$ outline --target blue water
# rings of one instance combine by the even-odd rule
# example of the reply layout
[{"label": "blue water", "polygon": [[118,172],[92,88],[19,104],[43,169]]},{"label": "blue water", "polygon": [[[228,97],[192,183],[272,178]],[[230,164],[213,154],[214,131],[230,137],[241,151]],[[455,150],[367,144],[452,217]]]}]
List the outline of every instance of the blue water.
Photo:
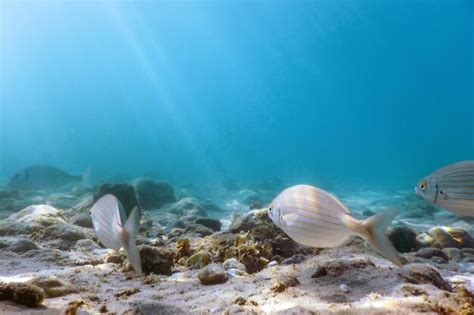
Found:
[{"label": "blue water", "polygon": [[92,165],[94,178],[124,179],[147,175],[177,183],[204,185],[230,179],[253,181],[278,179],[290,182],[310,182],[333,187],[341,185],[377,188],[395,187],[406,188],[437,167],[460,160],[474,159],[474,68],[473,64],[474,6],[472,1],[177,1],[100,2],[96,1],[7,1],[0,1],[0,53],[0,177],[4,182],[18,169],[34,163],[50,164],[77,174]]}]

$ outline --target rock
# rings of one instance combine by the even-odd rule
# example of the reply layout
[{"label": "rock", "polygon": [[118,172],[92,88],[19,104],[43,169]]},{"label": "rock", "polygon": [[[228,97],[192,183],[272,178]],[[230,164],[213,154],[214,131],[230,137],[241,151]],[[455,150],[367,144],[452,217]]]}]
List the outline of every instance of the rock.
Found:
[{"label": "rock", "polygon": [[234,301],[233,303],[239,305],[245,305],[247,301],[244,297],[240,296],[238,296]]},{"label": "rock", "polygon": [[164,247],[154,247],[146,245],[139,245],[139,249],[143,272],[146,274],[151,273],[167,275],[170,275],[174,264],[174,260],[173,253]]},{"label": "rock", "polygon": [[175,214],[179,216],[191,215],[195,215],[203,217],[207,217],[207,213],[205,208],[197,199],[189,197],[185,197],[175,203],[166,205],[166,206],[161,208],[160,210]]},{"label": "rock", "polygon": [[432,258],[431,256],[431,260],[433,263],[440,264],[444,264],[448,262],[448,261],[441,257],[437,256],[433,256]]},{"label": "rock", "polygon": [[71,223],[78,226],[89,228],[93,228],[92,219],[90,214],[88,213],[79,213],[75,215],[70,219],[70,221]]},{"label": "rock", "polygon": [[355,269],[364,269],[370,267],[375,268],[374,263],[369,259],[354,259],[350,260],[340,260],[328,261],[322,264],[318,265],[315,272],[312,277],[315,278],[322,277],[328,275],[335,277],[339,277],[347,271],[352,271]]},{"label": "rock", "polygon": [[451,260],[461,260],[461,253],[460,249],[456,248],[445,248],[441,251]]},{"label": "rock", "polygon": [[220,231],[222,225],[220,221],[216,219],[208,218],[199,218],[194,221],[197,224],[199,224],[211,229],[214,231]]},{"label": "rock", "polygon": [[105,260],[106,263],[121,264],[122,264],[124,260],[122,256],[123,255],[121,255],[117,253],[113,253],[113,254],[108,255]]},{"label": "rock", "polygon": [[219,269],[218,265],[210,265],[203,270],[198,273],[198,277],[202,285],[208,285],[221,284],[228,281],[228,276],[226,272],[220,269]]},{"label": "rock", "polygon": [[36,241],[60,241],[59,244],[60,245],[59,249],[68,250],[74,246],[78,240],[87,239],[91,239],[95,238],[95,232],[91,229],[83,228],[75,225],[69,224],[56,224],[49,226],[40,231],[36,232],[31,235],[31,238]]},{"label": "rock", "polygon": [[191,223],[184,229],[184,233],[191,236],[202,237],[210,235],[214,233],[214,231],[213,230],[209,228],[199,224]]},{"label": "rock", "polygon": [[461,254],[464,256],[474,256],[474,249],[470,248],[464,248],[462,249],[461,250]]},{"label": "rock", "polygon": [[341,284],[339,288],[341,291],[345,293],[349,293],[351,291],[349,287],[345,284]]},{"label": "rock", "polygon": [[32,279],[27,282],[29,284],[34,285],[42,289],[48,298],[52,298],[66,295],[79,292],[75,287],[68,283],[62,280],[57,277],[49,275],[42,275],[44,276],[39,276]]},{"label": "rock", "polygon": [[0,238],[0,249],[17,253],[21,254],[31,250],[38,249],[38,247],[35,243],[30,240],[26,238],[20,237],[4,237]]},{"label": "rock", "polygon": [[226,260],[225,260],[223,264],[223,268],[226,270],[231,269],[237,269],[242,271],[246,271],[246,269],[244,265],[235,258],[230,258]]},{"label": "rock", "polygon": [[177,201],[177,200],[174,194],[174,188],[169,184],[165,182],[157,182],[153,180],[149,179],[139,179],[135,184],[135,188],[138,196],[138,200],[142,208],[147,210],[159,208],[168,203],[172,203]]},{"label": "rock", "polygon": [[192,256],[193,251],[192,251],[189,239],[178,239],[176,242],[176,259],[179,260],[180,258],[189,257],[191,254]]},{"label": "rock", "polygon": [[317,278],[322,277],[327,275],[327,270],[325,266],[318,266],[313,274],[312,274],[311,278]]},{"label": "rock", "polygon": [[305,258],[304,256],[300,254],[297,254],[289,258],[285,259],[280,263],[284,264],[297,264],[303,262]]},{"label": "rock", "polygon": [[449,259],[447,255],[441,250],[436,248],[429,247],[427,248],[423,248],[417,251],[417,254],[416,252],[415,256],[427,259],[431,259],[433,257],[440,257],[446,264],[449,260]]},{"label": "rock", "polygon": [[414,230],[406,226],[398,226],[389,230],[388,235],[389,238],[398,252],[405,253],[409,252],[416,251],[417,247],[416,240],[417,235]]},{"label": "rock", "polygon": [[285,275],[287,276],[284,276],[280,279],[275,281],[273,285],[270,290],[275,293],[280,293],[284,291],[289,287],[294,287],[300,284],[300,283],[296,276],[289,275]]},{"label": "rock", "polygon": [[273,254],[283,257],[291,257],[303,248],[301,246],[290,238],[285,235],[277,235],[276,237],[272,238],[271,237],[268,241],[272,247],[273,251]]},{"label": "rock", "polygon": [[170,221],[169,219],[165,227],[166,230],[169,231],[173,230],[175,228],[180,228],[184,229],[186,228],[186,224],[181,220],[177,219],[171,219]]},{"label": "rock", "polygon": [[98,191],[94,195],[94,203],[103,196],[107,194],[111,194],[115,196],[121,202],[128,217],[135,206],[139,207],[139,204],[136,195],[134,186],[127,184],[123,183],[119,184],[108,183],[101,185]]},{"label": "rock", "polygon": [[278,263],[278,262],[274,260],[270,262],[267,264],[267,267],[272,267],[279,264]]},{"label": "rock", "polygon": [[459,228],[443,227],[434,227],[429,229],[427,233],[429,236],[423,235],[424,239],[420,238],[419,242],[421,243],[428,244],[432,247],[440,248],[440,249],[449,247],[462,248],[474,248],[474,239],[464,230]]},{"label": "rock", "polygon": [[29,233],[41,230],[46,227],[55,224],[66,223],[64,212],[48,205],[32,205],[10,216],[6,219],[0,222],[0,236],[5,235],[30,234]]},{"label": "rock", "polygon": [[34,307],[39,306],[43,302],[44,298],[44,291],[40,288],[36,286],[30,284],[20,283],[7,283],[0,282],[0,300],[7,300],[12,301],[18,304],[24,305],[30,307]]},{"label": "rock", "polygon": [[193,255],[186,260],[185,264],[186,266],[191,268],[192,269],[204,268],[206,266],[211,262],[212,258],[212,254],[206,251],[199,251],[199,252]]},{"label": "rock", "polygon": [[438,271],[433,267],[427,264],[420,264],[417,263],[413,264],[409,264],[404,266],[399,270],[398,274],[408,282],[414,284],[431,284],[438,288],[442,290],[451,291],[452,289],[450,284],[442,278]]}]

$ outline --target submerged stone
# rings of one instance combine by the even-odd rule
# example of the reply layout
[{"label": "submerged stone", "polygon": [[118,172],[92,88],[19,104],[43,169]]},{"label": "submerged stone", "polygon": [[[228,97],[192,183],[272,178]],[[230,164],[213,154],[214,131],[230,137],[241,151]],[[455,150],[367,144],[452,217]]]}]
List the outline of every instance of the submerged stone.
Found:
[{"label": "submerged stone", "polygon": [[149,179],[139,179],[135,184],[135,188],[138,196],[138,200],[143,209],[149,210],[159,208],[168,203],[172,203],[177,201],[174,192],[174,188],[169,184],[165,182],[157,182],[153,180]]},{"label": "submerged stone", "polygon": [[128,217],[134,207],[139,207],[139,204],[136,195],[134,186],[124,183],[115,184],[111,183],[107,183],[102,185],[99,189],[94,195],[94,199],[91,205],[103,196],[107,194],[112,194],[121,202]]},{"label": "submerged stone", "polygon": [[37,231],[54,224],[66,223],[65,218],[64,211],[60,210],[48,205],[33,205],[24,209],[17,213],[13,214],[6,219],[0,222],[0,236],[7,235],[28,234]]},{"label": "submerged stone", "polygon": [[53,276],[49,276],[45,275],[46,276],[39,276],[32,279],[28,281],[28,283],[36,286],[44,290],[46,297],[50,298],[62,296],[73,293],[78,293],[78,290],[73,286],[57,277]]},{"label": "submerged stone", "polygon": [[139,249],[143,272],[146,274],[151,273],[167,275],[170,275],[174,264],[174,260],[173,253],[165,247],[154,247],[146,245],[141,245],[137,248]]},{"label": "submerged stone", "polygon": [[429,247],[427,248],[423,248],[417,251],[417,254],[416,252],[415,256],[427,259],[431,259],[434,257],[440,257],[444,262],[448,262],[449,260],[448,256],[441,250],[436,248]]},{"label": "submerged stone", "polygon": [[416,251],[417,247],[416,240],[417,235],[414,230],[406,226],[397,226],[390,229],[388,233],[388,237],[398,252],[404,253]]},{"label": "submerged stone", "polygon": [[23,305],[30,307],[34,307],[38,306],[43,302],[44,298],[44,291],[40,288],[34,285],[23,283],[6,283],[0,282],[0,300],[7,300]]},{"label": "submerged stone", "polygon": [[431,284],[438,288],[442,290],[448,291],[452,290],[451,286],[448,282],[443,279],[438,270],[431,266],[427,264],[416,264],[409,264],[404,266],[399,270],[398,274],[408,282],[414,284]]},{"label": "submerged stone", "polygon": [[217,265],[210,265],[203,270],[198,273],[198,278],[203,285],[211,285],[220,284],[224,283],[228,281],[228,274]]}]

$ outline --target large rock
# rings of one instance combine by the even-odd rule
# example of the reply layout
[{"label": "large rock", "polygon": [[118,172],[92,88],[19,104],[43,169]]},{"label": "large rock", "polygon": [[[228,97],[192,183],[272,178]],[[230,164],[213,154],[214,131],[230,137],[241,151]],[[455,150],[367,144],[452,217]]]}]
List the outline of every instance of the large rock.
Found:
[{"label": "large rock", "polygon": [[32,205],[10,216],[0,223],[0,235],[8,235],[27,234],[44,229],[46,227],[56,224],[66,223],[64,212],[48,205]]},{"label": "large rock", "polygon": [[402,267],[399,271],[399,275],[403,278],[408,282],[414,284],[431,284],[438,288],[442,290],[451,291],[452,289],[451,285],[447,281],[443,279],[438,270],[431,266],[427,264],[409,264]]},{"label": "large rock", "polygon": [[174,257],[171,251],[164,247],[156,247],[145,245],[140,245],[139,248],[140,256],[142,264],[143,272],[147,274],[150,273],[169,275],[171,274],[172,268],[174,265]]},{"label": "large rock", "polygon": [[11,237],[0,237],[0,250],[11,251],[11,252],[20,253],[24,253],[31,250],[38,249],[38,247],[35,243],[28,239],[23,237],[13,236]]},{"label": "large rock", "polygon": [[417,244],[416,240],[417,234],[414,230],[406,226],[397,226],[390,229],[388,233],[389,238],[398,252],[404,253],[416,251],[417,249]]},{"label": "large rock", "polygon": [[157,182],[153,180],[149,179],[141,179],[136,182],[135,187],[138,196],[138,200],[142,208],[147,210],[159,208],[168,203],[172,203],[177,201],[174,192],[174,188],[169,184],[165,182]]},{"label": "large rock", "polygon": [[58,248],[64,250],[68,250],[75,246],[77,241],[85,239],[91,239],[95,238],[95,234],[92,229],[84,228],[75,225],[69,224],[56,224],[47,227],[41,230],[36,232],[31,235],[32,239],[36,241],[55,241],[52,243],[53,247]]},{"label": "large rock", "polygon": [[57,297],[79,292],[75,287],[57,277],[50,275],[40,275],[35,277],[27,282],[29,284],[34,285],[44,290],[46,297],[51,298]]},{"label": "large rock", "polygon": [[433,247],[441,249],[446,248],[474,248],[474,240],[464,229],[441,226],[442,227],[434,227],[430,229],[426,233],[422,233],[417,236],[417,242],[420,247]]},{"label": "large rock", "polygon": [[179,216],[194,215],[204,217],[208,216],[205,208],[197,199],[189,197],[185,197],[187,198],[183,198],[177,202],[170,205],[162,209],[168,212],[175,214]]},{"label": "large rock", "polygon": [[134,186],[128,184],[122,183],[118,184],[106,183],[101,186],[98,191],[94,195],[94,202],[103,196],[107,194],[111,194],[115,196],[122,204],[128,217],[129,213],[130,214],[134,207],[139,207],[139,204],[136,195]]}]

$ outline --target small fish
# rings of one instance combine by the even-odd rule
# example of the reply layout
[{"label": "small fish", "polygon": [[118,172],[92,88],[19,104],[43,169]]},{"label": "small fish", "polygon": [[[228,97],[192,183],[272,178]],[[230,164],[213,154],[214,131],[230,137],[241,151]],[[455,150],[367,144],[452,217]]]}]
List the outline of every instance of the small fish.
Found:
[{"label": "small fish", "polygon": [[123,246],[128,260],[134,269],[140,274],[142,273],[142,265],[138,249],[136,245],[136,239],[139,231],[140,213],[138,207],[134,207],[127,220],[124,208],[118,199],[110,193],[100,198],[93,206],[90,211],[93,225],[99,240],[108,248],[118,251]]},{"label": "small fish", "polygon": [[419,181],[415,189],[416,193],[431,204],[438,207],[449,211],[460,216],[474,217],[474,160],[469,160],[455,163],[442,167]]},{"label": "small fish", "polygon": [[32,165],[21,170],[14,174],[11,178],[8,185],[10,189],[29,190],[54,189],[64,187],[71,184],[78,183],[88,184],[87,183],[90,173],[90,167],[83,175],[77,176],[69,174],[55,167],[46,165]]},{"label": "small fish", "polygon": [[365,239],[387,259],[396,265],[401,266],[401,262],[397,252],[385,233],[385,229],[396,215],[396,211],[391,209],[364,220],[358,220],[352,216],[348,208],[334,196],[323,190],[309,185],[297,185],[286,189],[273,200],[269,207],[269,215],[273,222],[295,241],[303,245],[320,248],[331,248],[340,246],[347,242],[352,236],[356,235]]}]

